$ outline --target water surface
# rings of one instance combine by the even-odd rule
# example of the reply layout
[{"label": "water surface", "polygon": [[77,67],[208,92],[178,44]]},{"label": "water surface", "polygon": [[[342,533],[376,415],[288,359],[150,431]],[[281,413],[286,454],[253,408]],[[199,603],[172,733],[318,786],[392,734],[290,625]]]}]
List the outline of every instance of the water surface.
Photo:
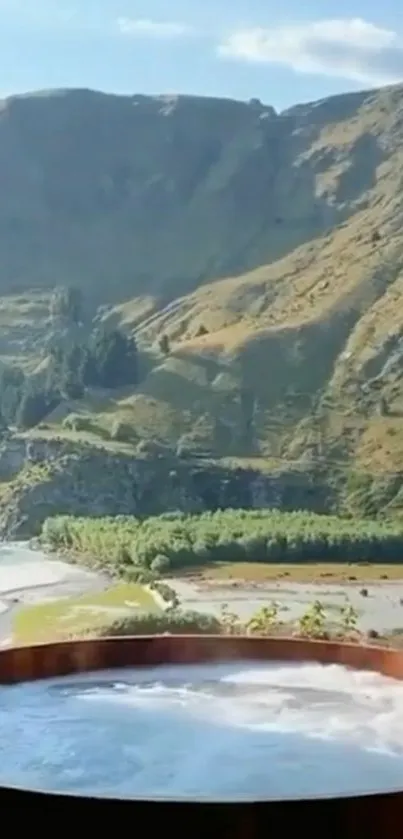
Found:
[{"label": "water surface", "polygon": [[0,688],[0,782],[60,791],[124,797],[151,796],[227,799],[349,794],[403,787],[403,684],[371,673],[359,673],[337,666],[278,664],[271,665],[243,662],[230,665],[119,670]]}]

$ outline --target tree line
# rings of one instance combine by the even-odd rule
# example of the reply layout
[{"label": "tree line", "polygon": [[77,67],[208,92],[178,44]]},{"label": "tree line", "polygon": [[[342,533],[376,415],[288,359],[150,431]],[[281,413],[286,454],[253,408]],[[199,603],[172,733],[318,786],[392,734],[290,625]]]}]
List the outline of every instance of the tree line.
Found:
[{"label": "tree line", "polygon": [[79,324],[82,316],[81,297],[75,289],[64,289],[56,291],[51,300],[50,310],[53,326],[61,321],[67,328],[67,341],[57,342],[57,329],[55,340],[48,351],[46,369],[39,375],[27,375],[20,369],[7,365],[0,369],[0,425],[4,427],[16,425],[23,429],[33,427],[39,423],[64,399],[81,399],[87,388],[104,388],[111,389],[138,384],[138,353],[135,339],[116,328],[109,329],[102,324],[85,331],[77,338],[73,330],[70,336],[68,329]]},{"label": "tree line", "polygon": [[346,519],[307,512],[281,512],[277,510],[239,510],[227,509],[193,515],[170,513],[144,519],[125,517],[86,518],[63,516],[46,519],[42,529],[42,540],[52,548],[74,551],[88,561],[129,579],[138,579],[140,574],[159,576],[175,570],[202,566],[215,562],[309,563],[314,562],[364,562],[391,563],[401,561],[403,545],[403,527],[397,522]]}]

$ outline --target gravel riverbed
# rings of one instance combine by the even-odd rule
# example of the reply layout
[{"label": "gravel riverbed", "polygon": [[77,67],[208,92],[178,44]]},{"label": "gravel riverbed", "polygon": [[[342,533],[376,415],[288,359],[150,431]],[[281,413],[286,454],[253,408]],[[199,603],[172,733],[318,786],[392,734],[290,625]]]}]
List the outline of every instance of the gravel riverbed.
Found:
[{"label": "gravel riverbed", "polygon": [[[203,581],[203,582],[179,578],[171,578],[165,581],[176,591],[183,609],[200,611],[212,615],[219,616],[223,604],[243,620],[247,620],[261,608],[275,601],[279,607],[279,618],[285,622],[295,621],[305,612],[314,601],[319,600],[328,611],[330,616],[334,615],[336,621],[341,609],[348,601],[358,613],[358,625],[360,630],[367,631],[371,629],[381,632],[403,627],[403,581],[385,582],[367,584],[317,583],[272,582],[263,583]],[[367,596],[361,594],[365,588]]]}]

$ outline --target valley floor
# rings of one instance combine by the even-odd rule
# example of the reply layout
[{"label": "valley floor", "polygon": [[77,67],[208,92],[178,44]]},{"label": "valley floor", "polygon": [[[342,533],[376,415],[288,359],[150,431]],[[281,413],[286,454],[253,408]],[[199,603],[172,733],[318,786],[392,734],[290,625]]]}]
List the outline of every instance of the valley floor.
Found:
[{"label": "valley floor", "polygon": [[[315,601],[320,601],[327,615],[329,624],[336,623],[343,607],[349,603],[358,614],[358,629],[362,631],[376,630],[379,634],[403,628],[403,580],[385,581],[373,581],[363,587],[362,582],[297,582],[293,580],[285,581],[257,581],[183,577],[171,577],[167,581],[179,597],[183,609],[199,611],[219,617],[224,605],[226,610],[235,614],[242,620],[248,620],[261,609],[276,602],[279,612],[279,620],[285,623],[295,622],[307,612]],[[401,567],[400,576],[403,572]]]},{"label": "valley floor", "polygon": [[[223,606],[242,620],[248,620],[261,609],[276,602],[279,612],[279,619],[288,624],[297,621],[312,605],[313,601],[320,601],[326,612],[329,623],[337,622],[341,609],[348,603],[356,610],[358,617],[358,628],[363,631],[373,630],[386,633],[403,628],[403,565],[339,565],[323,564],[301,565],[283,565],[247,563],[228,564],[219,564],[187,576],[171,577],[164,581],[177,592],[182,610],[196,611],[220,617]],[[82,611],[92,609],[116,611],[124,594],[125,604],[130,610],[144,606],[127,601],[129,585],[113,586],[107,577],[49,557],[39,550],[33,550],[25,543],[3,543],[0,547],[0,646],[11,643],[12,627],[17,614],[22,614],[25,606],[44,606],[46,614],[56,607],[50,601],[70,603],[80,614],[68,616],[79,625],[83,618]]]}]

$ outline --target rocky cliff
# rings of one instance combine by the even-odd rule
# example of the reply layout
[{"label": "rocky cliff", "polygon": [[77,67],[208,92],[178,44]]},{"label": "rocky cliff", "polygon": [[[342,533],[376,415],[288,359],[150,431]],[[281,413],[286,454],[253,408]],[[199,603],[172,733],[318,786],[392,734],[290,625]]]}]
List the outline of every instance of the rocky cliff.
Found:
[{"label": "rocky cliff", "polygon": [[321,476],[305,473],[274,473],[266,478],[256,471],[243,469],[225,469],[218,465],[179,460],[168,455],[153,458],[111,454],[93,447],[69,444],[64,441],[35,442],[16,437],[0,446],[0,478],[3,482],[3,491],[0,497],[0,535],[4,538],[26,538],[37,534],[44,519],[51,515],[64,514],[96,516],[113,515],[150,515],[179,510],[190,512],[229,507],[239,508],[274,507],[289,509],[306,508],[323,511],[332,507],[334,495]]},{"label": "rocky cliff", "polygon": [[[193,289],[202,281],[242,272],[281,256],[335,226],[364,204],[364,197],[382,155],[368,134],[352,139],[351,149],[324,147],[320,133],[336,119],[339,124],[367,101],[364,94],[348,96],[340,101],[277,115],[273,108],[259,103],[185,96],[112,96],[88,90],[66,90],[12,97],[2,101],[0,111],[0,292],[75,283],[97,302],[114,302],[143,294],[155,293],[167,300]],[[347,192],[337,180],[353,167]],[[328,185],[317,186],[329,171]],[[366,160],[359,164],[360,147]]]}]

